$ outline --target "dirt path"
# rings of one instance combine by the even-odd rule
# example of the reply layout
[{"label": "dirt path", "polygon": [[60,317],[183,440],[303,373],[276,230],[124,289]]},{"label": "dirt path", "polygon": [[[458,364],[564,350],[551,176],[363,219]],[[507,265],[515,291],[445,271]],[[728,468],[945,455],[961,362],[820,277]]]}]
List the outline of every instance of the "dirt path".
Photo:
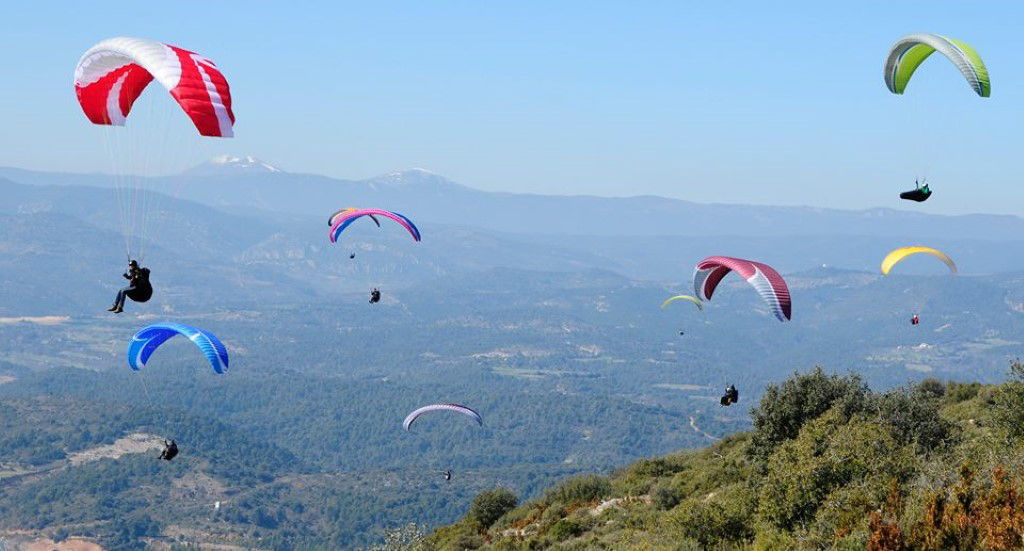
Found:
[{"label": "dirt path", "polygon": [[713,441],[719,440],[719,438],[712,435],[701,430],[697,425],[695,416],[689,416],[689,424],[692,429],[699,434]]}]

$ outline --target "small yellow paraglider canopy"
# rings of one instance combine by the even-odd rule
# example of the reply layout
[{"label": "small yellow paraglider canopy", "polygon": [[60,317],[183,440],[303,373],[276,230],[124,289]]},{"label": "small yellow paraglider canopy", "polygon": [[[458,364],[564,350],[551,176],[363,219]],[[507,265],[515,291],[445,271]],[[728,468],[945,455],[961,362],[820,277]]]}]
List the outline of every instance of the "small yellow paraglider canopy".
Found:
[{"label": "small yellow paraglider canopy", "polygon": [[698,299],[692,296],[688,295],[676,295],[665,300],[661,305],[662,309],[666,308],[669,304],[679,300],[684,300],[689,301],[696,305],[699,310],[703,311],[703,306],[702,302]]},{"label": "small yellow paraglider canopy", "polygon": [[891,269],[905,258],[912,255],[920,253],[925,253],[936,257],[943,261],[949,268],[954,276],[957,272],[957,268],[953,260],[946,254],[936,249],[923,246],[912,246],[899,248],[888,253],[881,263],[881,270],[884,275],[888,275]]}]

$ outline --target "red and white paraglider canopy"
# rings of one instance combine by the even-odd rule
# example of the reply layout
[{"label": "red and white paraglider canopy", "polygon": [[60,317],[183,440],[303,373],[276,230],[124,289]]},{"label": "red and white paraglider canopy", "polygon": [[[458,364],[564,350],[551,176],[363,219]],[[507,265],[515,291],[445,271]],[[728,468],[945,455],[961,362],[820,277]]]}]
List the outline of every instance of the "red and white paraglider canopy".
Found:
[{"label": "red and white paraglider canopy", "polygon": [[135,38],[118,37],[102,41],[86,51],[75,68],[75,91],[85,115],[95,124],[123,126],[134,102],[154,78],[167,89],[203,136],[232,137],[235,118],[231,108],[231,97],[228,82],[212,61],[196,53],[163,43]]},{"label": "red and white paraglider canopy", "polygon": [[761,296],[768,304],[771,311],[779,321],[791,320],[791,299],[788,286],[776,270],[765,264],[737,258],[720,256],[713,256],[703,260],[697,264],[694,274],[694,287],[696,295],[704,300],[710,300],[719,283],[731,271],[735,271],[756,289]]}]

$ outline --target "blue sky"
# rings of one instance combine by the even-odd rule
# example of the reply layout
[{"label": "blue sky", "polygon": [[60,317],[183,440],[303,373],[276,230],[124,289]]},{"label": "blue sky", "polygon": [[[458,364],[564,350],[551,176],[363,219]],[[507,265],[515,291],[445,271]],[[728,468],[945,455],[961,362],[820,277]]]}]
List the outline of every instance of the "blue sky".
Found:
[{"label": "blue sky", "polygon": [[[984,212],[1024,215],[1024,186],[1020,185],[1024,111],[1023,4],[1015,2],[790,2],[588,2],[253,2],[93,3],[36,1],[7,6],[0,35],[1,117],[8,123],[0,138],[0,165],[67,171],[108,171],[113,167],[97,133],[80,112],[73,93],[72,70],[82,52],[103,38],[122,35],[156,39],[200,52],[215,60],[231,82],[237,119],[235,140],[196,139],[162,170],[176,170],[222,153],[251,154],[287,170],[355,179],[420,166],[470,186],[488,190],[617,196],[653,194],[705,202],[806,205],[847,208],[886,206],[949,213]],[[965,40],[978,48],[992,75],[992,98],[979,100],[945,59],[928,59],[902,97],[888,93],[881,76],[886,51],[897,38],[912,32],[934,32]],[[895,196],[926,174],[937,194],[920,207],[899,201]],[[178,118],[168,96],[153,94],[152,104]]]}]

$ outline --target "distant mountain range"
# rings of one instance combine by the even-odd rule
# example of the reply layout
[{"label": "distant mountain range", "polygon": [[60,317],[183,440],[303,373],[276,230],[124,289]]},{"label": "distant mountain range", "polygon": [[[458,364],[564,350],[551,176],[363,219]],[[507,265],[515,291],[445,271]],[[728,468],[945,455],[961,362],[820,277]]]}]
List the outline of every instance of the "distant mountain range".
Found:
[{"label": "distant mountain range", "polygon": [[[313,248],[326,246],[326,216],[338,208],[350,206],[383,207],[409,215],[424,229],[424,247],[439,235],[436,228],[476,235],[476,239],[515,241],[523,253],[506,258],[492,247],[485,265],[513,265],[558,255],[566,268],[598,266],[645,279],[686,279],[696,260],[714,254],[744,256],[771,264],[784,271],[803,270],[822,265],[874,271],[886,252],[901,245],[925,244],[945,250],[957,260],[963,274],[982,274],[1024,270],[1024,257],[1010,252],[1024,247],[1024,219],[1014,216],[980,214],[956,216],[926,214],[926,204],[910,210],[874,209],[856,211],[799,207],[705,204],[652,196],[618,198],[501,193],[476,190],[422,169],[395,172],[362,181],[340,180],[316,175],[285,172],[256,158],[222,156],[174,177],[137,180],[141,187],[187,199],[250,220],[243,225],[225,224],[224,231],[243,240],[266,236],[267,226],[284,222],[299,234],[282,233],[263,246],[303,243]],[[115,181],[111,176],[41,172],[0,167],[0,177],[17,183],[60,188],[8,190],[0,213],[71,212],[104,228],[118,230],[116,214],[107,203],[82,200],[82,190],[60,189],[66,186],[111,187]],[[934,273],[929,265],[908,262],[905,273]],[[540,261],[532,264],[545,269],[559,269],[558,262]],[[174,204],[198,215],[201,211],[180,202]],[[324,220],[323,225],[299,221],[306,217]],[[174,241],[160,245],[173,248]]]},{"label": "distant mountain range", "polygon": [[[717,204],[704,204],[653,196],[619,197],[538,195],[478,191],[422,169],[394,172],[365,180],[341,180],[317,175],[285,172],[256,158],[223,156],[172,177],[143,180],[155,189],[174,189],[184,198],[217,207],[242,207],[304,215],[322,216],[333,205],[386,206],[401,212],[415,213],[418,220],[468,226],[510,233],[621,236],[753,236],[837,235],[891,237],[895,239],[964,239],[994,241],[1019,241],[1024,233],[1024,219],[1016,216],[979,214],[955,216],[927,214],[927,205],[911,205],[905,210],[886,209],[844,210],[815,208]],[[56,185],[111,185],[113,179],[105,176],[39,172],[0,167],[0,176],[18,183]],[[835,188],[807,190],[811,194],[843,192]]]},{"label": "distant mountain range", "polygon": [[[182,188],[202,196],[189,200],[158,195],[146,200],[159,206],[147,260],[159,292],[140,312],[176,314],[314,304],[360,303],[370,286],[385,287],[385,299],[441,320],[494,309],[518,308],[526,316],[534,296],[573,296],[590,287],[567,311],[575,319],[588,319],[607,296],[628,288],[637,296],[616,309],[634,327],[649,327],[651,311],[670,292],[689,292],[693,263],[715,253],[767,261],[784,272],[794,292],[794,331],[762,322],[762,302],[740,281],[730,281],[736,292],[721,293],[707,311],[736,307],[731,323],[701,338],[735,349],[731,355],[752,361],[779,353],[772,345],[804,343],[795,354],[781,353],[795,363],[829,361],[833,365],[856,365],[877,349],[878,365],[916,363],[907,359],[927,356],[928,369],[957,372],[957,362],[985,366],[988,374],[1001,373],[1006,350],[1020,347],[1013,334],[1024,309],[1024,260],[1016,234],[999,228],[1022,225],[1020,218],[1003,216],[952,217],[883,210],[861,212],[802,208],[707,205],[650,197],[627,199],[501,194],[473,190],[422,170],[398,172],[358,183],[284,172],[253,158],[226,158],[181,175]],[[99,316],[122,282],[119,276],[125,260],[113,190],[93,187],[99,177],[7,170],[0,171],[24,184],[0,178],[0,278],[0,316]],[[415,244],[398,227],[353,226],[341,242],[331,245],[327,238],[327,215],[335,206],[387,206],[417,219],[425,240]],[[888,327],[897,319],[930,307],[929,327],[952,324],[942,335],[943,353],[894,353]],[[948,278],[945,267],[930,258],[912,258],[888,279],[877,274],[881,257],[894,246],[924,242],[950,252],[967,277]],[[909,228],[906,235],[878,235],[878,226],[845,222],[874,217],[885,225]],[[839,235],[823,231],[758,233],[750,228],[771,228],[775,219],[796,231],[816,224]],[[846,350],[833,342],[840,327],[861,344]],[[685,220],[717,218],[727,223],[689,227]],[[312,198],[330,188],[339,199],[316,203]],[[147,188],[160,189],[169,179],[146,180]],[[948,227],[960,225],[970,229],[962,237]],[[225,193],[249,185],[252,193]],[[692,211],[690,218],[664,213]],[[945,237],[928,237],[929,226]],[[561,211],[550,219],[537,213]],[[588,224],[606,214],[607,222]]]}]

